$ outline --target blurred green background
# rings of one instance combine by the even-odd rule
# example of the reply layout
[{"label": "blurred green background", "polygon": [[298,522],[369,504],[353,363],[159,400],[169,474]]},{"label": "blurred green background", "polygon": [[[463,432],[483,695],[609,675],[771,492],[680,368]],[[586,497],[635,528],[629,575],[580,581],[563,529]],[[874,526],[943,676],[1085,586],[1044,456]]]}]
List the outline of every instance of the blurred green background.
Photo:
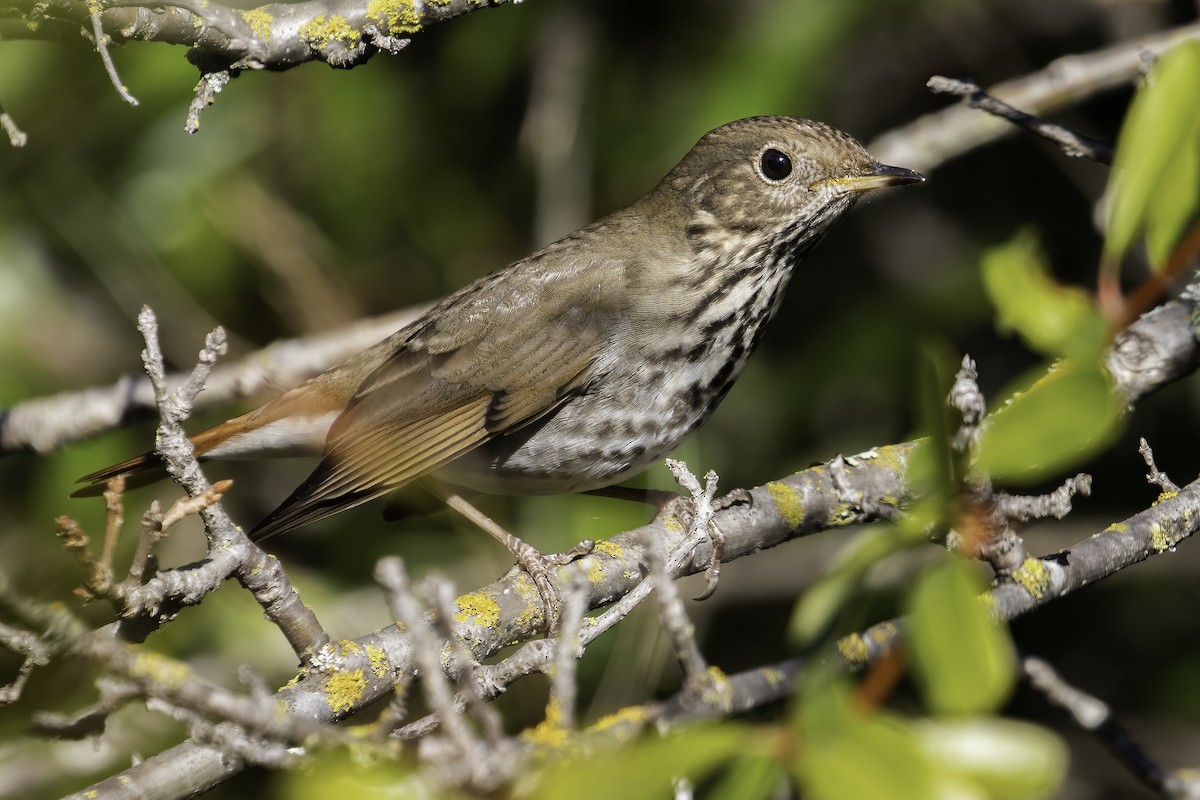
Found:
[{"label": "blurred green background", "polygon": [[[158,313],[167,358],[187,369],[210,328],[225,325],[236,357],[278,338],[334,328],[357,317],[433,300],[648,191],[705,131],[732,119],[762,113],[822,118],[865,141],[948,103],[923,88],[931,73],[973,77],[983,85],[1029,72],[1058,57],[1196,18],[1194,3],[1126,0],[788,0],[594,3],[533,0],[463,17],[419,35],[408,49],[347,72],[312,64],[284,73],[244,74],[227,87],[190,138],[182,129],[196,74],[179,47],[138,44],[114,51],[115,64],[140,107],[122,105],[86,44],[0,41],[0,101],[31,138],[23,150],[0,147],[0,409],[45,394],[109,383],[140,366],[135,314],[146,303]],[[724,487],[752,486],[834,456],[913,435],[912,382],[919,347],[931,341],[976,358],[989,397],[1038,359],[996,329],[977,272],[980,253],[1029,226],[1041,236],[1060,280],[1091,286],[1101,242],[1094,221],[1107,169],[1064,157],[1048,143],[1019,136],[947,163],[921,187],[890,194],[855,210],[801,266],[759,352],[718,413],[680,454],[698,472],[716,468]],[[1200,751],[1200,626],[1188,609],[1200,598],[1199,563],[1190,544],[1014,624],[1017,642],[1105,700],[1168,766],[1183,766]],[[270,542],[332,635],[352,638],[389,622],[369,575],[378,556],[399,552],[415,574],[442,570],[464,591],[498,577],[510,561],[489,539],[436,512],[385,525],[375,503]],[[148,421],[47,456],[17,455],[0,458],[0,564],[29,594],[68,601],[79,574],[54,537],[53,516],[70,513],[95,535],[102,530],[102,503],[65,498],[75,477],[153,446],[153,423]],[[91,668],[72,662],[36,674],[23,700],[0,715],[0,796],[52,796],[117,771],[133,752],[155,753],[182,737],[181,727],[132,708],[117,714],[105,746],[48,747],[25,736],[34,709],[74,710],[94,698]],[[709,659],[729,672],[784,657],[783,631],[792,603],[845,536],[834,532],[727,566],[716,598],[691,606]],[[1086,469],[1096,474],[1095,494],[1067,521],[1030,531],[1031,551],[1052,552],[1150,504],[1136,437],[1148,437],[1164,470],[1183,483],[1197,472],[1197,386],[1191,379],[1142,403],[1116,446]],[[279,684],[294,672],[294,659],[243,591],[228,585],[149,642],[230,685],[238,663],[249,663]],[[642,610],[582,661],[584,720],[676,688],[678,677],[652,611]],[[485,500],[484,507],[538,547],[555,550],[642,524],[646,509],[589,497]],[[1137,790],[1095,743],[1072,735],[1061,717],[1019,689],[1009,710],[1063,729],[1076,750],[1065,797],[1124,797]],[[310,464],[226,465],[208,474],[237,480],[226,507],[248,525],[268,511],[306,474]],[[1090,99],[1057,120],[1095,138],[1114,141],[1130,91]],[[545,682],[529,679],[500,701],[513,729],[541,718]],[[849,630],[893,612],[887,601],[906,578],[902,570],[874,576],[879,601],[843,624]],[[166,543],[164,565],[183,563],[204,553],[199,526],[189,523]],[[134,521],[153,497],[174,498],[171,486],[130,493],[127,518]],[[260,790],[268,776],[251,770],[213,796]],[[230,407],[193,421],[196,428],[243,410]],[[644,481],[669,489],[667,471],[657,466]],[[98,604],[82,612],[99,625],[111,612]],[[2,654],[0,681],[7,681],[19,662]]]}]

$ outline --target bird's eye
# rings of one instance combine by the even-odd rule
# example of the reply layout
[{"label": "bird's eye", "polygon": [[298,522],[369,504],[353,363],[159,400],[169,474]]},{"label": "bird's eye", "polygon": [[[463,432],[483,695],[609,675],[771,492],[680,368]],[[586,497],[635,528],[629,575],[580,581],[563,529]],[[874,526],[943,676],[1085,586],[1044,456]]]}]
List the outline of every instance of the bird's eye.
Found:
[{"label": "bird's eye", "polygon": [[781,181],[791,174],[793,167],[791,160],[787,155],[774,148],[769,148],[763,152],[760,163],[761,171],[766,178],[772,181]]}]

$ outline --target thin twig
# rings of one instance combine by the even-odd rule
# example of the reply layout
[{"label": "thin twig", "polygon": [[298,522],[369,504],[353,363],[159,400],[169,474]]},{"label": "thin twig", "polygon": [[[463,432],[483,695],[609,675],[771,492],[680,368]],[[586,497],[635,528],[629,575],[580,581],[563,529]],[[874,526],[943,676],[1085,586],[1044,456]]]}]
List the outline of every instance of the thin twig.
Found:
[{"label": "thin twig", "polygon": [[108,38],[104,31],[99,9],[92,9],[89,13],[95,45],[107,73],[114,88],[123,101],[132,106],[138,106],[139,102],[128,90],[122,81],[117,71],[108,49]]},{"label": "thin twig", "polygon": [[1011,122],[1057,144],[1064,153],[1071,157],[1083,157],[1102,164],[1112,165],[1113,148],[1107,144],[1071,131],[1059,125],[1047,122],[1020,110],[990,95],[973,82],[936,75],[928,80],[927,85],[934,93],[951,94],[963,98],[967,105]]},{"label": "thin twig", "polygon": [[1104,702],[1069,684],[1057,673],[1049,663],[1039,658],[1027,656],[1021,660],[1022,673],[1032,687],[1043,694],[1050,703],[1067,711],[1079,727],[1097,737],[1119,762],[1125,765],[1141,783],[1167,796],[1174,796],[1168,791],[1169,773],[1156,763],[1122,726],[1113,717],[1110,709]]},{"label": "thin twig", "polygon": [[1149,471],[1146,477],[1147,482],[1158,486],[1164,492],[1177,493],[1180,487],[1176,484],[1164,473],[1159,470],[1155,462],[1152,450],[1145,438],[1139,438],[1139,453],[1143,458]]},{"label": "thin twig", "polygon": [[203,110],[214,103],[218,95],[231,79],[231,74],[229,70],[219,70],[202,74],[194,90],[194,96],[189,106],[185,124],[185,133],[194,134],[200,129],[200,115]]},{"label": "thin twig", "polygon": [[3,129],[9,140],[11,146],[15,148],[22,148],[27,144],[28,140],[27,134],[19,128],[2,104],[0,104],[0,129]]}]

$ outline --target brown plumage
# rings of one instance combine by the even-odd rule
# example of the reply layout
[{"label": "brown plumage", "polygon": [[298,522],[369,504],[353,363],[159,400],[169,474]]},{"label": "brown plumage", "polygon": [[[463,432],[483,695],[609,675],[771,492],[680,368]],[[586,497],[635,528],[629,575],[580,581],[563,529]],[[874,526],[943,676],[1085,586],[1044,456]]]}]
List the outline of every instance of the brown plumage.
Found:
[{"label": "brown plumage", "polygon": [[[924,180],[912,171],[876,164],[853,138],[821,123],[789,117],[759,117],[731,123],[706,135],[655,189],[635,203],[458,291],[397,334],[257,409],[192,437],[201,458],[308,452],[323,456],[310,477],[254,530],[255,537],[273,535],[368,501],[435,470],[452,483],[487,492],[530,494],[581,491],[615,484],[669,453],[706,419],[742,371],[797,262],[864,191]],[[97,493],[111,476],[161,469],[149,453],[87,476],[80,494]]]}]

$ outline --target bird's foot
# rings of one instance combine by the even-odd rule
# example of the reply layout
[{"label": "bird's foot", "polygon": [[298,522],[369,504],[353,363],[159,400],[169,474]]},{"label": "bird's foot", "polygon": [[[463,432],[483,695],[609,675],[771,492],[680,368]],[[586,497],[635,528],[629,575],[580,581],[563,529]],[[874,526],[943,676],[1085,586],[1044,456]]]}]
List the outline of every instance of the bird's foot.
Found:
[{"label": "bird's foot", "polygon": [[716,487],[716,474],[710,471],[705,477],[705,485],[701,486],[699,482],[683,463],[668,459],[667,465],[681,485],[691,496],[674,495],[661,506],[656,517],[671,527],[680,526],[690,539],[703,528],[712,548],[705,568],[706,588],[695,600],[704,600],[711,596],[717,588],[726,543],[726,539],[714,520],[715,513],[737,505],[752,505],[752,497],[746,489],[736,489],[719,498],[714,498]]},{"label": "bird's foot", "polygon": [[560,619],[561,603],[561,594],[557,586],[556,578],[558,569],[578,559],[591,553],[595,545],[594,540],[584,540],[569,550],[559,553],[545,554],[511,534],[507,534],[508,540],[502,541],[514,556],[517,563],[508,575],[520,570],[526,572],[533,581],[542,603],[549,626],[549,631],[552,635],[557,632]]}]

